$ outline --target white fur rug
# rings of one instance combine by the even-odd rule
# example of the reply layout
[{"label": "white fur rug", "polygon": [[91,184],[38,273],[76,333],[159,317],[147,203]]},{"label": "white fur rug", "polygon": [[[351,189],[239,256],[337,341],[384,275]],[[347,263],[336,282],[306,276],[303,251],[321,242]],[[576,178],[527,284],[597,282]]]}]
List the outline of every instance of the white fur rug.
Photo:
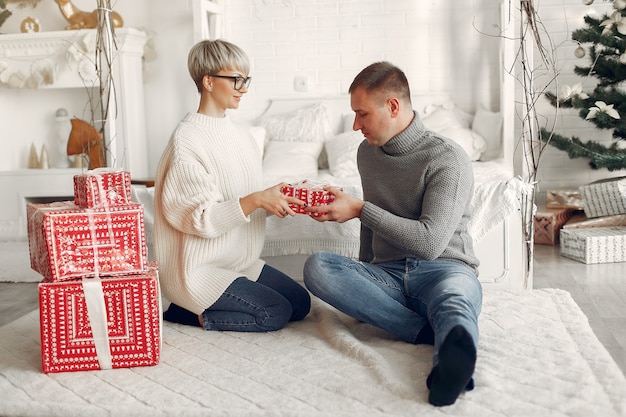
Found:
[{"label": "white fur rug", "polygon": [[406,344],[373,327],[356,322],[316,300],[309,318],[275,333],[256,334],[206,332],[201,329],[165,323],[161,363],[153,367],[42,375],[40,363],[38,311],[0,328],[0,416],[234,416],[420,416],[596,416],[609,417],[626,415],[626,379],[592,331],[584,315],[568,293],[560,290],[535,290],[521,293],[486,292],[481,320],[481,339],[475,378],[476,390],[463,394],[453,406],[438,408],[428,405],[425,380],[431,368],[432,347]]}]

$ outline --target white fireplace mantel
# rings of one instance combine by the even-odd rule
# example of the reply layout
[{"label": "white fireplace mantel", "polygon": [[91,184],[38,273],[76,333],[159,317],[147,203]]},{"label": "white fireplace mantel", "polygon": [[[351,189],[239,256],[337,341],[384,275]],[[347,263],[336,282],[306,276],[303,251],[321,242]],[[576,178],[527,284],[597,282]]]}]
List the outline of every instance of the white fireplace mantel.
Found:
[{"label": "white fireplace mantel", "polygon": [[[96,94],[100,85],[95,73],[95,44],[97,35],[95,29],[73,30],[0,35],[0,94],[8,97],[22,90],[28,91],[71,89],[78,91],[84,90],[86,103],[90,94]],[[147,178],[149,174],[148,166],[143,77],[143,54],[147,36],[143,31],[132,28],[116,28],[115,33],[116,50],[111,72],[115,88],[117,109],[115,142],[111,147],[115,153],[109,165],[130,171],[133,178]],[[73,192],[73,176],[77,173],[77,169],[26,169],[0,166],[0,182],[5,202],[0,207],[0,239],[24,238],[26,233],[25,205],[31,198],[42,199],[49,197],[71,197]],[[30,145],[31,138],[11,134],[11,140],[23,141],[21,149]],[[19,124],[25,121],[15,121],[12,131],[19,131]],[[32,100],[38,100],[38,94],[29,94]],[[11,160],[18,160],[19,156],[15,155]]]},{"label": "white fireplace mantel", "polygon": [[[0,35],[0,87],[11,88],[76,88],[99,87],[95,72],[95,57],[96,31],[91,29],[73,31],[73,30]],[[142,59],[147,35],[142,31],[132,28],[118,28],[115,32],[117,50],[113,63],[112,74],[117,96],[117,136],[111,139],[116,151],[111,165],[131,171],[132,176],[140,178],[148,178],[148,167],[145,125],[145,112],[142,69]]]}]

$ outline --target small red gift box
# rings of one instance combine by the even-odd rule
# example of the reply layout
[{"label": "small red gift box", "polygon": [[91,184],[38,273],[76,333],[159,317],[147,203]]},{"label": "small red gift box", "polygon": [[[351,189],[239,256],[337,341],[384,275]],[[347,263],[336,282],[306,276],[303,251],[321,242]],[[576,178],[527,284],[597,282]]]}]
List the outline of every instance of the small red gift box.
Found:
[{"label": "small red gift box", "polygon": [[131,193],[131,182],[130,171],[113,170],[109,168],[89,170],[83,174],[75,175],[73,179],[74,183],[74,203],[81,208],[105,208],[109,206],[130,204],[132,202]]},{"label": "small red gift box", "polygon": [[[315,206],[326,205],[334,201],[335,196],[323,189],[324,185],[315,184],[307,182],[303,182],[295,185],[289,185],[282,188],[282,193],[288,196],[295,197],[311,206]],[[318,217],[322,215],[322,213],[307,213],[302,205],[290,205],[290,207],[294,212],[302,214],[308,214],[312,216]]]},{"label": "small red gift box", "polygon": [[72,201],[41,204],[28,203],[27,207],[28,223],[28,235],[31,267],[49,281],[61,281],[86,277],[124,275],[143,272],[146,268],[147,254],[145,235],[143,205],[136,203],[120,206],[111,206],[108,210],[94,209],[80,209]]},{"label": "small red gift box", "polygon": [[44,373],[152,366],[158,364],[160,359],[162,326],[161,317],[161,300],[156,265],[143,274],[102,279],[92,278],[63,282],[43,282],[39,284],[40,325],[42,368]]},{"label": "small red gift box", "polygon": [[559,243],[559,234],[562,227],[572,216],[575,210],[564,208],[541,208],[537,210],[534,219],[534,243],[539,244],[555,245]]}]

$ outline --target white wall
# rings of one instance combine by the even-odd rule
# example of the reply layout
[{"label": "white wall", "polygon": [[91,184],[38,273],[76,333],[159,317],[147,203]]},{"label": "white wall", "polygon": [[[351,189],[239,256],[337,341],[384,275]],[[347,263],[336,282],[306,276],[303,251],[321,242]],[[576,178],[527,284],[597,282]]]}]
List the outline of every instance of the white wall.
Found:
[{"label": "white wall", "polygon": [[[389,60],[403,69],[410,80],[413,92],[432,92],[451,91],[459,106],[468,111],[473,111],[479,103],[495,110],[499,108],[499,96],[497,38],[483,35],[479,31],[495,34],[494,24],[498,23],[499,0],[475,0],[455,3],[407,0],[386,1],[382,0],[268,1],[230,0],[227,5],[228,24],[226,30],[228,38],[243,47],[253,59],[253,84],[245,104],[256,108],[269,97],[279,96],[326,95],[345,94],[355,75],[365,66],[378,60]],[[307,76],[311,84],[309,93],[295,92],[293,86],[295,76]]]},{"label": "white wall", "polygon": [[[287,96],[344,94],[353,78],[362,67],[377,60],[390,60],[404,69],[415,92],[436,92],[449,91],[461,109],[471,112],[480,104],[495,111],[499,109],[501,78],[498,47],[500,43],[498,21],[500,0],[470,0],[462,2],[444,2],[426,0],[227,0],[225,37],[243,47],[252,59],[253,84],[238,113],[245,118],[253,118],[261,112],[270,97]],[[115,2],[114,8],[125,19],[125,25],[143,28],[151,35],[149,56],[145,63],[146,120],[149,145],[148,154],[153,173],[170,133],[185,113],[197,109],[197,95],[186,70],[186,55],[192,44],[192,14],[189,0],[131,0]],[[0,123],[4,131],[0,139],[3,150],[23,141],[20,158],[25,166],[30,141],[52,135],[52,115],[59,105],[81,107],[80,97],[56,99],[49,93],[41,93],[44,102],[34,106],[27,105],[40,95],[36,91],[10,92],[0,87]],[[552,34],[562,67],[561,82],[571,84],[578,81],[571,70],[576,60],[573,56],[574,43],[568,40],[573,29],[582,25],[582,16],[588,8],[579,0],[542,0],[536,2],[545,25]],[[541,189],[574,186],[611,175],[607,171],[591,171],[584,160],[571,160],[562,152],[548,147],[540,167]],[[0,30],[17,33],[20,20],[27,16],[39,17],[43,30],[61,30],[66,24],[54,1],[44,0],[33,9],[14,9],[15,14]],[[567,133],[574,130],[583,138],[608,138],[575,115],[564,112],[559,116],[556,132]],[[295,76],[308,76],[311,90],[305,93],[294,91],[293,84]],[[82,10],[92,10],[97,2],[93,0],[73,0]],[[27,128],[32,125],[49,129],[38,136]],[[608,8],[607,3],[597,0],[594,6],[599,12]],[[540,111],[548,117],[554,110],[546,104]],[[23,120],[15,124],[16,107],[21,109]]]}]

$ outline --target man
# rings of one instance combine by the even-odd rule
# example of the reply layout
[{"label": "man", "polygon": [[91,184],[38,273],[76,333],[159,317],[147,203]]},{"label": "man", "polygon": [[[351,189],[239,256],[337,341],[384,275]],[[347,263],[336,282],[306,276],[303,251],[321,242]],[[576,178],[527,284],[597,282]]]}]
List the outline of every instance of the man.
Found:
[{"label": "man", "polygon": [[473,174],[470,160],[461,147],[451,140],[426,129],[411,105],[409,85],[405,75],[400,69],[387,62],[378,62],[367,67],[358,74],[349,88],[352,109],[355,114],[353,129],[361,131],[367,140],[360,145],[357,158],[363,189],[363,201],[335,188],[327,188],[335,197],[335,201],[327,206],[309,207],[307,211],[324,214],[316,220],[343,222],[353,218],[361,218],[360,252],[358,261],[329,252],[319,252],[308,258],[304,268],[304,281],[308,289],[319,298],[361,321],[383,328],[409,343],[434,343],[433,367],[427,380],[430,403],[437,406],[452,405],[463,391],[472,389],[478,339],[478,318],[482,302],[482,288],[477,278],[479,262],[474,254],[472,238],[467,231],[471,214],[470,203],[473,192]]}]

